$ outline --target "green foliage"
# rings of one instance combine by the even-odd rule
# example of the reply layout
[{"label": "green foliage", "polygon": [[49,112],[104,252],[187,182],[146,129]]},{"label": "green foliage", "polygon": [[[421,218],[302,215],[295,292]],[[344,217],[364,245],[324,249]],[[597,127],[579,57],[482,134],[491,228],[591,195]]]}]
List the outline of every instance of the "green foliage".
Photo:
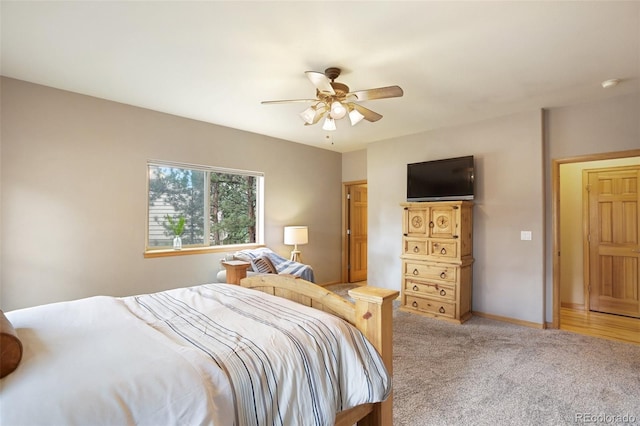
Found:
[{"label": "green foliage", "polygon": [[[183,235],[183,244],[202,244],[204,240],[204,220],[205,216],[204,207],[204,183],[205,173],[201,171],[179,168],[157,167],[155,172],[149,180],[149,202],[152,203],[160,199],[172,206],[174,211],[184,218]],[[176,235],[167,221],[162,221],[168,237]]]},{"label": "green foliage", "polygon": [[[149,202],[153,203],[158,200],[170,205],[183,221],[184,244],[203,244],[205,217],[209,218],[209,242],[210,246],[250,243],[256,242],[256,177],[252,176],[165,167],[158,167],[149,177]],[[179,224],[181,221],[167,215],[163,221],[167,236],[176,235],[172,223]],[[209,194],[204,194],[205,179],[209,179]]]},{"label": "green foliage", "polygon": [[185,222],[185,217],[182,215],[180,215],[177,221],[175,219],[168,215],[165,216],[165,217],[168,223],[168,227],[172,232],[174,236],[181,236],[184,230]]},{"label": "green foliage", "polygon": [[216,173],[211,175],[211,205],[210,228],[211,245],[237,244],[256,242],[256,195],[255,191],[256,185],[256,178],[252,176]]}]

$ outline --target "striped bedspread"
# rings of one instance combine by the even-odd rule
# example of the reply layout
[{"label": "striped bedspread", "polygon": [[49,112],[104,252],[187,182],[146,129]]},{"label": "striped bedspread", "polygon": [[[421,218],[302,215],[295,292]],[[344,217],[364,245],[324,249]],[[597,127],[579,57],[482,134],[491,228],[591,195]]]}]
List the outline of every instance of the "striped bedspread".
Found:
[{"label": "striped bedspread", "polygon": [[331,315],[274,296],[232,285],[214,284],[173,290],[147,295],[125,298],[125,303],[131,312],[177,344],[198,353],[204,361],[215,363],[226,375],[231,386],[237,425],[333,425],[336,412],[364,403],[384,400],[390,392],[390,379],[380,357],[372,346],[355,327]]}]

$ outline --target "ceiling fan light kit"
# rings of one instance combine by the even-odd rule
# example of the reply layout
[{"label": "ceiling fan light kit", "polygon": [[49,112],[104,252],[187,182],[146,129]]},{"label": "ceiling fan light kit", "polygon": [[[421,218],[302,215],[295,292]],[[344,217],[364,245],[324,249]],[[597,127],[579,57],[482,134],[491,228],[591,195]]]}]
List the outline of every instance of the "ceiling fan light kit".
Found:
[{"label": "ceiling fan light kit", "polygon": [[340,101],[333,101],[331,105],[331,109],[330,114],[331,118],[336,119],[343,119],[346,114],[347,110]]},{"label": "ceiling fan light kit", "polygon": [[316,124],[324,115],[327,111],[327,109],[324,105],[316,104],[311,106],[299,114],[302,119],[305,123],[305,125],[309,125]]},{"label": "ceiling fan light kit", "polygon": [[355,102],[360,101],[398,97],[403,96],[403,90],[398,86],[393,86],[350,92],[349,86],[335,81],[342,71],[338,68],[330,67],[323,73],[312,71],[304,72],[316,89],[316,99],[302,99],[271,101],[263,101],[262,104],[298,102],[312,102],[313,104],[299,114],[306,125],[312,125],[317,123],[324,117],[323,129],[330,131],[336,130],[335,120],[342,119],[348,115],[352,126],[354,126],[364,119],[371,122],[379,121],[383,116]]},{"label": "ceiling fan light kit", "polygon": [[325,130],[328,131],[332,131],[336,130],[336,128],[335,119],[334,119],[329,116],[327,116],[322,127],[324,131]]},{"label": "ceiling fan light kit", "polygon": [[307,109],[300,113],[300,115],[304,122],[308,124],[312,124],[317,113],[315,106],[311,106],[307,108]]},{"label": "ceiling fan light kit", "polygon": [[351,109],[349,113],[349,118],[352,126],[354,126],[358,123],[363,119],[366,118],[362,114],[355,109]]}]

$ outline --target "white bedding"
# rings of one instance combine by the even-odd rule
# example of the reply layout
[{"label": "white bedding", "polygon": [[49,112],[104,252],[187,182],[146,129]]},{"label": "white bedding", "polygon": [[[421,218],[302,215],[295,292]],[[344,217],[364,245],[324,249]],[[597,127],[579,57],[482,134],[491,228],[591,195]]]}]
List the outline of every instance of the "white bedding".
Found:
[{"label": "white bedding", "polygon": [[23,358],[17,370],[0,381],[0,425],[130,425],[332,425],[336,412],[366,402],[375,402],[385,399],[390,390],[391,383],[381,360],[373,348],[355,328],[328,314],[259,292],[225,284],[199,286],[128,298],[96,297],[15,311],[5,314],[16,329],[24,348]]}]

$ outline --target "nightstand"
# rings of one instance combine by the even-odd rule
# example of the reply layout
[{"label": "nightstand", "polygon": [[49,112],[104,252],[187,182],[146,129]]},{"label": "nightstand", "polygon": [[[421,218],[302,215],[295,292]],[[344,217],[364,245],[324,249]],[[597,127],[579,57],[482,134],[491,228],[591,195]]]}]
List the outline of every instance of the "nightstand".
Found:
[{"label": "nightstand", "polygon": [[247,270],[251,265],[249,262],[237,260],[232,260],[228,261],[221,261],[222,265],[226,268],[226,277],[227,283],[239,285],[241,280],[247,276]]}]

